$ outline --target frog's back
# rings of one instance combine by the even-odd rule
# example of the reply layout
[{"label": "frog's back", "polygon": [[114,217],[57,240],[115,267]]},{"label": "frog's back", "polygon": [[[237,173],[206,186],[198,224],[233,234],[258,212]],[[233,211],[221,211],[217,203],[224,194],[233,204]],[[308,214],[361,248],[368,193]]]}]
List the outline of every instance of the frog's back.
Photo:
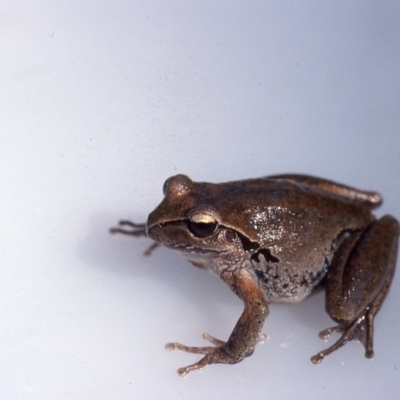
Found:
[{"label": "frog's back", "polygon": [[[214,195],[197,200],[201,202],[210,203],[220,211],[222,223],[229,227],[240,231],[251,240],[265,243],[282,239],[289,240],[294,234],[301,235],[306,233],[313,235],[316,231],[320,235],[326,231],[331,236],[336,236],[344,230],[354,230],[361,229],[374,220],[371,210],[372,202],[356,201],[292,180],[271,178],[259,178],[214,185],[213,191]],[[201,193],[210,193],[207,189]]]}]

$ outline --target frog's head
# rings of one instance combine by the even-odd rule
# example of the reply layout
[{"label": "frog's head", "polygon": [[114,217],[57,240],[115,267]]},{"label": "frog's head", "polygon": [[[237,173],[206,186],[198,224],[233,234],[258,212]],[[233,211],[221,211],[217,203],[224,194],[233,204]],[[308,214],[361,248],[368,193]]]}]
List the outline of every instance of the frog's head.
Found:
[{"label": "frog's head", "polygon": [[216,206],[215,200],[218,196],[219,185],[194,182],[185,175],[177,175],[168,179],[164,185],[164,199],[156,209],[149,215],[146,226],[146,231],[149,237],[167,247],[186,253],[193,253],[207,255],[217,254],[234,251],[241,243],[235,230],[225,224]]}]

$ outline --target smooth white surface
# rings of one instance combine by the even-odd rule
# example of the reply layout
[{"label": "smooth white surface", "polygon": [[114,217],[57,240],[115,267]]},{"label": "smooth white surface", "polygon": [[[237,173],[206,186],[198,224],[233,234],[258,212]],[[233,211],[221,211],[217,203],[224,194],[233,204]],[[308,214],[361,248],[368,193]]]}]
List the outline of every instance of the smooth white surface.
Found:
[{"label": "smooth white surface", "polygon": [[352,342],[315,367],[308,358],[327,345],[316,334],[333,323],[325,313],[322,292],[295,306],[273,306],[264,328],[272,337],[263,345],[258,346],[253,356],[234,366],[213,365],[182,380],[174,371],[198,359],[195,355],[164,351],[164,343],[175,340],[194,345],[204,344],[199,335],[203,330],[226,339],[242,310],[241,302],[219,280],[194,268],[170,250],[158,249],[151,258],[142,257],[149,241],[109,235],[107,230],[123,217],[142,222],[162,198],[161,186],[167,177],[181,171],[196,180],[224,181],[284,172],[310,173],[383,193],[385,202],[377,214],[390,213],[400,218],[399,162],[400,158],[400,57],[400,10],[399,1],[256,1],[252,2],[194,1],[42,1],[28,2],[4,0],[0,9],[0,233],[0,399],[207,399],[211,398],[320,399],[396,399],[400,388],[400,317],[400,277],[397,273],[389,296],[376,320],[375,360],[365,360],[362,345]]}]

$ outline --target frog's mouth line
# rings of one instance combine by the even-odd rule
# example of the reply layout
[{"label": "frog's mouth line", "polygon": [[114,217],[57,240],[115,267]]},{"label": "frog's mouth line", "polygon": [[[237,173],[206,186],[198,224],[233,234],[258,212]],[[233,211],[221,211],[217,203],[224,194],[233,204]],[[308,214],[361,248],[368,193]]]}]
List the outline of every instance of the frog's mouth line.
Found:
[{"label": "frog's mouth line", "polygon": [[166,247],[170,248],[179,252],[186,253],[207,254],[220,254],[224,253],[224,251],[212,249],[206,249],[194,246],[194,245],[183,246],[179,245],[166,245],[165,243],[161,244]]}]

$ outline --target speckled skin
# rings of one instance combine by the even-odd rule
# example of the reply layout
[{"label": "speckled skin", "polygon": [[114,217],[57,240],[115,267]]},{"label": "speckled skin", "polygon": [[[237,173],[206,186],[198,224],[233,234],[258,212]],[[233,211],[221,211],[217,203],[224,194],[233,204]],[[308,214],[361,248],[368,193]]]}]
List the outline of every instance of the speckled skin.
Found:
[{"label": "speckled skin", "polygon": [[[328,354],[352,339],[362,340],[368,357],[372,356],[372,341],[373,317],[381,306],[393,275],[397,251],[398,222],[388,215],[377,222],[370,210],[381,203],[380,194],[361,191],[318,178],[292,174],[218,184],[197,183],[182,174],[169,178],[164,185],[164,200],[149,216],[146,226],[147,235],[160,244],[178,251],[196,266],[210,271],[222,278],[244,302],[245,308],[229,339],[225,342],[206,336],[215,346],[196,348],[174,343],[167,344],[168,349],[179,349],[205,355],[200,361],[177,371],[182,375],[210,363],[236,363],[252,353],[259,337],[263,323],[268,314],[268,302],[295,302],[304,299],[327,274],[327,311],[340,325],[323,332],[325,336],[334,330],[342,331],[343,335],[335,345],[313,357],[312,361],[318,363]],[[143,227],[133,231],[113,230],[136,235],[143,234]],[[342,296],[344,288],[358,295]]]}]

